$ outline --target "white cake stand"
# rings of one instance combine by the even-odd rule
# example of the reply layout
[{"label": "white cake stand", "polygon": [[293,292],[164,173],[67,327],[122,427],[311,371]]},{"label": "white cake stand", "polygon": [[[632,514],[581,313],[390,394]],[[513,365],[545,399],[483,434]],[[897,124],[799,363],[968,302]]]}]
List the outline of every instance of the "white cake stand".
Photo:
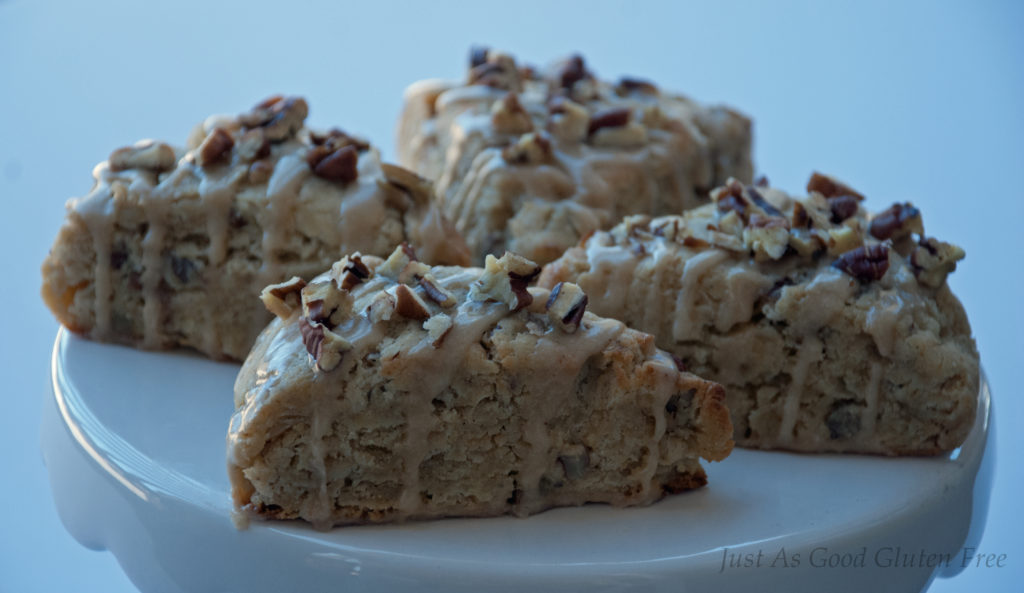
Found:
[{"label": "white cake stand", "polygon": [[922,591],[935,576],[952,577],[964,566],[964,548],[977,547],[986,515],[993,463],[990,396],[983,383],[977,422],[964,446],[946,457],[893,459],[864,456],[817,456],[737,450],[724,462],[708,466],[709,486],[644,508],[616,509],[598,505],[549,511],[529,518],[466,519],[318,531],[294,522],[255,522],[244,532],[233,526],[225,466],[225,438],[237,366],[177,353],[149,353],[86,341],[60,330],[51,362],[53,394],[43,418],[42,443],[58,512],[67,529],[84,546],[112,551],[131,580],[144,592],[227,593],[361,591],[373,592],[588,591],[744,592],[753,591]]}]

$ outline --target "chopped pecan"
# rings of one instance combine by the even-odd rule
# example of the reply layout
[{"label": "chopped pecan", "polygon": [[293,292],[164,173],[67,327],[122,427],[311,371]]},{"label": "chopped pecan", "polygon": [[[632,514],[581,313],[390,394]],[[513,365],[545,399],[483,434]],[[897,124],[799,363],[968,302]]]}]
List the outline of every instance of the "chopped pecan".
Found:
[{"label": "chopped pecan", "polygon": [[366,141],[350,135],[343,131],[337,128],[333,128],[325,134],[321,134],[314,132],[310,132],[310,140],[313,145],[318,146],[324,146],[331,151],[335,151],[347,146],[351,146],[357,150],[357,152],[362,152],[370,148],[370,144]]},{"label": "chopped pecan", "polygon": [[453,320],[447,315],[443,313],[439,313],[432,316],[423,323],[423,327],[428,333],[428,338],[432,340],[431,345],[435,348],[441,347],[444,339],[450,331],[453,325]]},{"label": "chopped pecan", "polygon": [[583,58],[578,54],[574,54],[567,59],[561,67],[557,75],[557,79],[559,86],[565,89],[571,89],[576,82],[582,80],[588,76]]},{"label": "chopped pecan", "polygon": [[324,372],[329,372],[335,369],[341,361],[344,352],[351,349],[351,343],[333,332],[320,323],[310,321],[303,317],[299,319],[299,326],[304,345],[308,353],[314,360],[317,369]]},{"label": "chopped pecan", "polygon": [[616,127],[625,126],[630,121],[631,110],[627,108],[616,108],[599,111],[591,117],[588,128],[588,135],[592,135],[602,128]]},{"label": "chopped pecan", "polygon": [[263,128],[252,128],[241,134],[236,144],[236,152],[241,160],[248,162],[264,158],[270,154],[270,143],[267,139]]},{"label": "chopped pecan", "polygon": [[281,142],[295,135],[297,131],[301,129],[308,114],[308,105],[305,100],[300,97],[291,97],[273,96],[257,105],[249,112],[239,116],[238,121],[246,129],[259,127],[263,129],[266,139],[272,143]]},{"label": "chopped pecan", "polygon": [[198,150],[197,161],[200,166],[206,167],[221,160],[230,153],[235,144],[233,137],[221,127],[215,127],[207,137],[202,142]]},{"label": "chopped pecan", "polygon": [[965,252],[960,247],[931,238],[922,238],[911,255],[911,265],[919,283],[928,287],[937,288],[944,283],[948,274],[955,270],[957,262],[965,257]]},{"label": "chopped pecan", "polygon": [[538,164],[550,161],[552,154],[551,144],[547,135],[543,132],[532,132],[521,136],[518,140],[507,146],[502,150],[502,158],[508,163],[514,165]]},{"label": "chopped pecan", "polygon": [[316,175],[323,178],[345,184],[354,181],[358,176],[358,153],[355,147],[351,145],[347,145],[331,153],[325,146],[316,146],[307,154],[307,160]]},{"label": "chopped pecan", "polygon": [[486,55],[486,61],[471,68],[469,74],[469,85],[482,85],[509,91],[517,91],[521,90],[520,72],[513,58],[506,54],[488,51]]},{"label": "chopped pecan", "polygon": [[844,183],[832,177],[814,171],[805,189],[809,192],[818,192],[826,198],[836,197],[845,195],[854,197],[859,201],[863,200],[864,196]]},{"label": "chopped pecan", "polygon": [[868,282],[878,280],[884,276],[889,267],[889,247],[884,244],[873,244],[859,247],[843,254],[832,263],[834,267],[862,282]]},{"label": "chopped pecan", "polygon": [[923,223],[919,210],[910,203],[900,204],[896,203],[886,210],[878,214],[872,218],[869,229],[870,234],[879,240],[902,238],[912,233],[923,234]]},{"label": "chopped pecan", "polygon": [[792,228],[806,228],[810,220],[806,209],[802,203],[797,200],[794,204],[793,212],[791,220],[792,222]]},{"label": "chopped pecan", "polygon": [[429,274],[421,276],[418,280],[419,284],[429,298],[444,307],[450,307],[454,305],[456,301],[455,297],[449,292],[439,285],[434,277]]},{"label": "chopped pecan", "polygon": [[845,226],[829,229],[825,234],[827,237],[827,246],[830,254],[837,255],[845,253],[863,244],[863,237],[861,233],[851,227]]},{"label": "chopped pecan", "polygon": [[564,97],[557,96],[548,103],[549,119],[547,125],[552,134],[567,142],[578,142],[584,139],[589,131],[590,117],[588,110],[582,105]]},{"label": "chopped pecan", "polygon": [[689,235],[688,235],[683,238],[682,243],[683,246],[693,249],[702,249],[707,247],[711,244],[706,240]]},{"label": "chopped pecan", "polygon": [[742,219],[746,220],[747,209],[750,204],[744,195],[744,189],[743,185],[734,179],[730,179],[726,186],[719,188],[713,192],[712,196],[716,203],[718,211],[722,213],[733,211]]},{"label": "chopped pecan", "polygon": [[344,258],[332,266],[332,275],[339,286],[343,290],[349,291],[356,286],[360,284],[370,277],[372,273],[362,260],[360,253],[355,253]]},{"label": "chopped pecan", "polygon": [[418,295],[405,284],[397,284],[395,292],[396,303],[395,308],[395,312],[404,317],[416,320],[425,320],[430,317],[430,313],[426,305]]},{"label": "chopped pecan", "polygon": [[470,286],[469,298],[478,301],[491,300],[506,303],[512,311],[517,311],[529,305],[533,300],[526,287],[541,271],[540,266],[525,258],[506,251],[500,259],[487,254],[483,275]]},{"label": "chopped pecan", "polygon": [[634,92],[638,92],[646,94],[657,94],[658,90],[656,86],[649,81],[641,79],[629,77],[621,77],[617,85],[616,92],[620,95],[625,95]]},{"label": "chopped pecan", "polygon": [[859,207],[859,202],[856,197],[849,195],[842,195],[827,198],[831,214],[831,222],[835,224],[839,224],[855,215]]},{"label": "chopped pecan", "polygon": [[545,307],[550,318],[564,331],[568,333],[574,333],[581,323],[588,301],[588,297],[578,285],[566,282],[559,282],[552,290]]},{"label": "chopped pecan", "polygon": [[298,277],[292,277],[290,280],[265,287],[261,292],[260,297],[268,311],[281,318],[287,318],[301,308],[301,290],[306,286],[306,282]]},{"label": "chopped pecan", "polygon": [[491,112],[491,121],[496,132],[508,134],[523,134],[533,130],[533,124],[529,114],[521,104],[515,92],[509,92],[500,100],[494,103]]},{"label": "chopped pecan", "polygon": [[147,140],[128,147],[123,147],[116,150],[109,156],[109,164],[110,170],[116,172],[131,169],[139,169],[159,173],[173,169],[177,160],[174,150],[168,144]]},{"label": "chopped pecan", "polygon": [[750,199],[757,206],[766,214],[773,217],[780,217],[785,216],[778,209],[764,198],[754,187],[751,186],[744,188],[744,192]]},{"label": "chopped pecan", "polygon": [[433,184],[428,180],[407,169],[394,164],[382,163],[381,167],[385,182],[410,196],[416,204],[428,204],[432,202],[434,197]]}]

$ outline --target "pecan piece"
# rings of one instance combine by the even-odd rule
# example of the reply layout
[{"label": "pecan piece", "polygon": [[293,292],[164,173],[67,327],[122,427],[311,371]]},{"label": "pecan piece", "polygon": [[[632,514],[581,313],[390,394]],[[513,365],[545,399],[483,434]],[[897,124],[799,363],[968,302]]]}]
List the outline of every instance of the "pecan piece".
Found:
[{"label": "pecan piece", "polygon": [[856,197],[849,195],[842,195],[838,196],[826,198],[828,203],[831,215],[830,221],[835,224],[839,224],[855,215],[859,207],[859,202]]},{"label": "pecan piece", "polygon": [[450,307],[454,305],[456,301],[455,297],[449,292],[440,286],[432,275],[428,274],[421,276],[418,280],[419,284],[429,298],[443,307]]},{"label": "pecan piece", "polygon": [[300,97],[284,97],[277,95],[271,97],[257,105],[249,112],[238,116],[238,122],[245,128],[262,128],[268,141],[274,143],[283,141],[295,135],[297,131],[301,129],[308,114],[308,105],[305,100]]},{"label": "pecan piece", "polygon": [[395,292],[396,303],[395,308],[395,312],[404,317],[421,321],[430,318],[430,313],[426,305],[418,295],[405,284],[397,284]]},{"label": "pecan piece", "polygon": [[545,307],[550,318],[566,333],[574,333],[579,327],[588,303],[588,297],[577,284],[566,282],[559,282],[552,290]]},{"label": "pecan piece", "polygon": [[883,243],[858,247],[841,255],[832,265],[838,269],[862,282],[868,282],[878,280],[884,276],[889,267],[889,247]]},{"label": "pecan piece", "polygon": [[621,77],[617,85],[616,91],[620,96],[628,94],[632,92],[638,92],[646,94],[657,94],[658,90],[656,86],[649,81],[637,78],[627,77]]},{"label": "pecan piece", "polygon": [[248,130],[241,135],[237,142],[236,149],[240,159],[247,162],[265,158],[270,155],[270,143],[261,127]]},{"label": "pecan piece", "polygon": [[541,267],[530,260],[507,251],[500,259],[490,255],[486,256],[484,272],[470,287],[469,298],[478,301],[486,301],[491,300],[505,303],[514,312],[532,304],[532,297],[526,287],[541,271]]},{"label": "pecan piece", "polygon": [[615,108],[613,109],[608,109],[597,112],[590,120],[588,128],[588,135],[592,135],[602,128],[618,127],[625,126],[630,121],[631,110],[627,108]]},{"label": "pecan piece", "polygon": [[296,276],[287,281],[265,287],[261,292],[260,297],[268,311],[281,318],[286,318],[301,308],[301,291],[306,285],[305,281]]},{"label": "pecan piece", "polygon": [[174,150],[168,144],[146,140],[129,147],[123,147],[116,150],[109,156],[109,166],[111,171],[117,172],[130,169],[139,169],[159,173],[173,169],[177,160]]},{"label": "pecan piece", "polygon": [[523,134],[533,130],[533,123],[528,113],[519,101],[518,95],[514,92],[508,92],[504,98],[494,103],[491,112],[492,125],[496,132],[510,134]]},{"label": "pecan piece", "polygon": [[869,231],[872,236],[881,240],[902,238],[912,233],[923,234],[923,223],[919,210],[910,203],[901,204],[897,203],[873,217],[870,224]]},{"label": "pecan piece", "polygon": [[470,65],[470,69],[472,69],[487,63],[487,59],[489,50],[486,46],[471,46],[469,58]]},{"label": "pecan piece", "polygon": [[332,275],[342,290],[350,291],[350,290],[370,277],[372,273],[362,260],[359,252],[352,255],[347,256],[332,266]]},{"label": "pecan piece", "polygon": [[299,318],[299,327],[304,345],[309,355],[314,359],[316,368],[323,372],[329,372],[335,369],[341,361],[344,353],[352,348],[351,343],[317,322],[311,322],[305,318]]},{"label": "pecan piece", "polygon": [[766,214],[772,217],[781,217],[785,215],[764,198],[752,185],[743,189],[745,194],[749,196],[750,200],[762,210]]},{"label": "pecan piece", "polygon": [[965,253],[960,247],[931,238],[922,238],[910,257],[914,273],[919,283],[932,288],[938,288],[944,283],[948,274],[955,270],[957,262],[965,257]]},{"label": "pecan piece", "polygon": [[235,143],[233,137],[221,127],[215,127],[209,135],[202,142],[198,150],[197,161],[200,166],[205,167],[223,159],[229,154]]},{"label": "pecan piece", "polygon": [[558,72],[557,77],[559,86],[565,89],[571,89],[576,82],[582,80],[588,76],[582,56],[578,54],[574,54],[567,59]]},{"label": "pecan piece", "polygon": [[717,210],[721,213],[735,212],[742,219],[746,220],[747,209],[750,203],[744,196],[744,189],[743,185],[734,179],[730,179],[727,185],[713,192],[713,197],[717,206]]},{"label": "pecan piece", "polygon": [[435,348],[440,348],[444,339],[450,331],[454,323],[450,317],[442,312],[432,316],[423,323],[423,327],[428,333],[428,338],[432,340],[431,345]]},{"label": "pecan piece", "polygon": [[358,176],[357,164],[358,160],[358,153],[354,146],[348,145],[326,155],[323,152],[324,146],[315,147],[308,155],[307,159],[317,176],[344,184],[354,181]]},{"label": "pecan piece", "polygon": [[501,153],[503,160],[512,165],[540,164],[549,161],[552,156],[551,141],[544,132],[531,132],[522,136],[515,142],[505,147]]},{"label": "pecan piece", "polygon": [[844,183],[832,177],[814,171],[805,189],[809,192],[817,192],[827,198],[845,195],[852,196],[859,201],[863,200],[864,196]]}]

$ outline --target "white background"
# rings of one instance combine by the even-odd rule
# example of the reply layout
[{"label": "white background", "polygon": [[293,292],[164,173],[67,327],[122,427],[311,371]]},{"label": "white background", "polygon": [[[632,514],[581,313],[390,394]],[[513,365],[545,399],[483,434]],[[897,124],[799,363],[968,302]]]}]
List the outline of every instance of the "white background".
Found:
[{"label": "white background", "polygon": [[1024,223],[1024,36],[1024,2],[760,2],[640,3],[578,2],[549,6],[547,2],[293,3],[261,1],[230,3],[0,0],[0,266],[0,360],[4,379],[0,412],[0,470],[4,510],[0,519],[0,592],[133,591],[110,554],[84,550],[64,532],[55,514],[37,441],[50,346],[57,326],[38,298],[39,267],[62,219],[64,199],[88,192],[91,168],[114,148],[147,136],[181,143],[193,124],[212,112],[237,112],[276,92],[303,94],[309,99],[313,126],[337,125],[375,140],[391,156],[393,126],[405,84],[422,77],[462,77],[468,46],[475,41],[506,49],[535,64],[579,49],[599,76],[637,75],[703,100],[728,102],[756,118],[756,164],[776,185],[799,192],[813,168],[836,174],[867,195],[872,210],[908,199],[923,209],[928,234],[961,244],[969,255],[949,281],[966,305],[995,397],[999,461],[982,551],[1008,554],[1005,568],[967,570],[955,579],[936,582],[931,591],[1012,591],[1024,581],[1023,523],[1018,503],[1024,484],[1024,464],[1020,462],[1024,336],[1021,228]]}]

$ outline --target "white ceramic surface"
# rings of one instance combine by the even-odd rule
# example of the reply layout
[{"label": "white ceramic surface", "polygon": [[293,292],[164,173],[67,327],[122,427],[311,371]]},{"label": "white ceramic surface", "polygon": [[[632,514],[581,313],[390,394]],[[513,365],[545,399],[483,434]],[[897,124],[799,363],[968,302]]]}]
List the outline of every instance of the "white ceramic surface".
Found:
[{"label": "white ceramic surface", "polygon": [[42,445],[58,511],[69,532],[86,547],[110,550],[142,592],[399,591],[616,591],[639,587],[652,591],[922,591],[935,576],[954,576],[964,565],[962,547],[978,546],[985,518],[993,466],[990,400],[987,385],[982,385],[978,421],[965,445],[947,457],[894,459],[860,456],[814,456],[737,450],[725,462],[708,466],[709,487],[638,509],[615,509],[598,505],[550,511],[530,518],[462,519],[392,526],[344,528],[324,533],[297,523],[255,523],[242,532],[233,527],[224,458],[226,428],[232,405],[232,385],[238,367],[179,353],[150,353],[84,341],[61,329],[56,340],[51,369],[54,395],[43,414]]}]

